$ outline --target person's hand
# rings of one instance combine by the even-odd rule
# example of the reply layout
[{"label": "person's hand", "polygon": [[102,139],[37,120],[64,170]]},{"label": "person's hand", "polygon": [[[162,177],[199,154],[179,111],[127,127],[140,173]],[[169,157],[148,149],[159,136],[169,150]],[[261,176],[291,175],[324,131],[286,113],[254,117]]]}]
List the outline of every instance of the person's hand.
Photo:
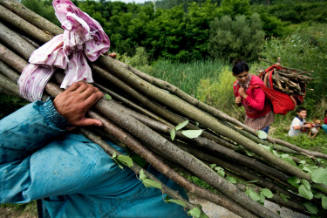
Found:
[{"label": "person's hand", "polygon": [[98,90],[98,88],[84,82],[80,81],[74,83],[67,89],[58,95],[56,97],[53,102],[56,109],[62,116],[66,118],[69,123],[74,126],[89,126],[91,125],[102,126],[102,122],[99,120],[84,117],[89,110],[97,101],[103,97],[103,93]]},{"label": "person's hand", "polygon": [[238,104],[242,103],[241,102],[241,97],[239,96],[238,95],[235,99],[235,103]]},{"label": "person's hand", "polygon": [[245,99],[247,96],[244,88],[242,87],[240,87],[238,91],[239,95]]},{"label": "person's hand", "polygon": [[304,128],[308,128],[308,129],[313,127],[313,125],[309,123],[303,125]]},{"label": "person's hand", "polygon": [[115,59],[117,55],[115,52],[113,52],[109,54],[109,56]]}]

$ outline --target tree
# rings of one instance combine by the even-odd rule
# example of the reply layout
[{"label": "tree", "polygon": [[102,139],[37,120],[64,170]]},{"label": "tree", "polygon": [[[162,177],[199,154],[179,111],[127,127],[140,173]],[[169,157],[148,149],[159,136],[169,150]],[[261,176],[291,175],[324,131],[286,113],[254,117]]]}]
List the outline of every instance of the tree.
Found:
[{"label": "tree", "polygon": [[216,18],[210,25],[210,37],[209,41],[210,53],[214,58],[223,58],[227,59],[231,61],[235,59],[241,59],[250,61],[254,60],[258,57],[258,53],[262,50],[264,41],[264,35],[260,18],[258,14],[254,14],[248,19],[243,15],[237,15],[234,21],[229,15],[224,16],[220,19]]}]

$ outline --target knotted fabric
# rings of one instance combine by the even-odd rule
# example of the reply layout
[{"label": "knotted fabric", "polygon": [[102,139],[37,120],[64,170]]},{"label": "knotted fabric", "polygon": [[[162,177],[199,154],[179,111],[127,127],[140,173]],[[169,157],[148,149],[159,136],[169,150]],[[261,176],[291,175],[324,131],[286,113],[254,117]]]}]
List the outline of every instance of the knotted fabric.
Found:
[{"label": "knotted fabric", "polygon": [[24,69],[18,81],[21,96],[30,101],[40,100],[42,96],[45,86],[57,68],[63,69],[65,74],[64,80],[62,82],[60,87],[65,89],[75,82],[83,80],[90,83],[93,82],[92,72],[87,60],[93,62],[102,54],[108,51],[110,44],[109,38],[105,33],[99,23],[77,7],[69,0],[54,0],[53,5],[56,16],[64,29],[64,33],[56,36],[39,48],[33,52],[29,59],[29,63]]}]

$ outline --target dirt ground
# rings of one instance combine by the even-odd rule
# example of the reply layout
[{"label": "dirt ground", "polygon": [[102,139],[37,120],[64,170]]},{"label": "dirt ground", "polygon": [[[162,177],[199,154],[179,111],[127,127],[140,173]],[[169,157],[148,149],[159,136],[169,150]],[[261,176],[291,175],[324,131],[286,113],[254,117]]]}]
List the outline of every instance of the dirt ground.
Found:
[{"label": "dirt ground", "polygon": [[[192,203],[199,204],[201,205],[204,211],[209,217],[210,218],[240,218],[239,216],[222,207],[202,199],[196,198],[190,196],[190,200]],[[0,206],[0,218],[37,218],[37,215],[35,213],[35,209],[27,208],[24,210],[18,210],[14,208],[8,207],[4,208]],[[275,204],[271,202],[267,201],[265,201],[265,207],[269,208],[277,213],[279,210],[281,218],[309,218],[309,216],[306,216],[302,214],[295,212],[285,208],[282,208]]]},{"label": "dirt ground", "polygon": [[[237,215],[226,209],[208,201],[202,199],[190,197],[190,201],[193,203],[201,205],[203,210],[209,217],[210,218],[239,218],[241,217]],[[310,217],[293,211],[286,208],[281,207],[278,205],[274,203],[269,201],[265,201],[264,207],[268,208],[277,213],[280,213],[281,218],[308,218]]]},{"label": "dirt ground", "polygon": [[13,208],[7,207],[5,208],[0,208],[0,218],[37,218],[37,215],[34,214],[30,212],[26,211],[20,211]]}]

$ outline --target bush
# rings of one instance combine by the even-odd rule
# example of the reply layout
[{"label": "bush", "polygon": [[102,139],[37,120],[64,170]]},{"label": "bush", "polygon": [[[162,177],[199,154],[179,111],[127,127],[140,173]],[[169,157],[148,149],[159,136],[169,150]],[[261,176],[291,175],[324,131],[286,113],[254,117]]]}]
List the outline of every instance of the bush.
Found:
[{"label": "bush", "polygon": [[56,18],[54,10],[52,6],[52,0],[23,0],[20,2],[26,6],[26,7],[42,16],[59,26],[60,26],[60,24],[57,18]]},{"label": "bush", "polygon": [[[305,101],[305,105],[309,110],[313,111],[315,110],[314,106],[318,104],[323,99],[327,98],[327,79],[326,75],[327,67],[327,24],[315,24],[311,25],[303,25],[291,35],[283,39],[277,39],[273,38],[272,40],[266,41],[265,47],[261,54],[265,58],[271,62],[275,62],[279,56],[281,59],[281,64],[287,67],[305,70],[311,72],[313,79],[309,84],[307,90],[307,95]],[[310,99],[314,101],[309,101]]]},{"label": "bush", "polygon": [[212,57],[217,58],[224,58],[228,60],[238,59],[247,60],[249,61],[254,60],[258,57],[258,53],[262,50],[264,43],[264,33],[262,30],[262,26],[260,18],[258,14],[254,14],[248,19],[243,15],[237,15],[234,21],[230,16],[224,16],[220,19],[216,19],[211,23],[210,28],[210,36],[209,41],[210,53]]},{"label": "bush", "polygon": [[126,53],[122,55],[117,54],[117,59],[118,59],[123,62],[140,70],[143,71],[147,72],[152,70],[152,68],[149,64],[149,57],[147,53],[143,47],[140,47],[136,48],[135,56],[128,56],[127,53]]}]

